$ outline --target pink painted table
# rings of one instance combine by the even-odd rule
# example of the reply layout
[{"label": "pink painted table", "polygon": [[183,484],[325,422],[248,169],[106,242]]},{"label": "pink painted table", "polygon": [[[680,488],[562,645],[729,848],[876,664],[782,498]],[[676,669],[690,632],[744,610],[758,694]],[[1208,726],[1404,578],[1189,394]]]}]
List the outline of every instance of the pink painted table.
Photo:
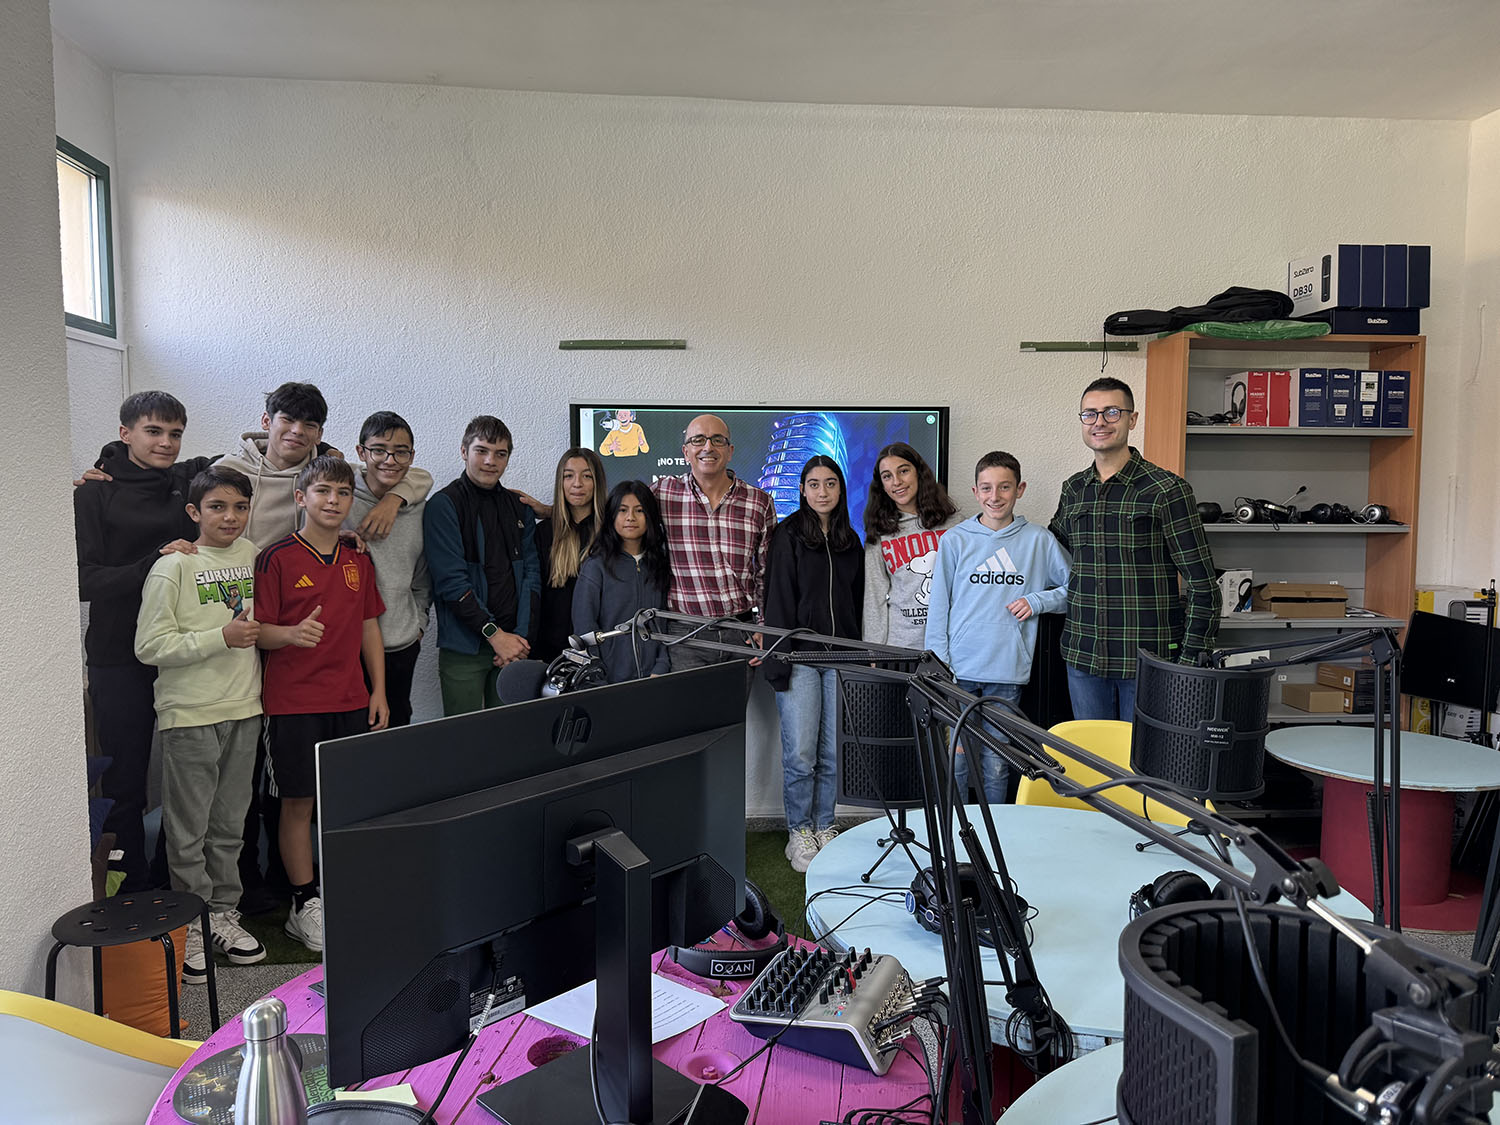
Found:
[{"label": "pink painted table", "polygon": [[[902,1051],[885,1077],[779,1046],[758,1057],[724,1086],[748,1105],[750,1125],[807,1125],[824,1119],[836,1121],[855,1108],[897,1106],[928,1091],[926,1075],[914,1059]],[[475,1102],[477,1096],[535,1067],[531,1059],[584,1043],[582,1039],[523,1014],[500,1021],[483,1030],[434,1118],[439,1125],[496,1125],[496,1120]],[[654,1046],[655,1058],[683,1072],[692,1057],[706,1051],[727,1052],[740,1061],[750,1056],[763,1042],[730,1020],[727,1008],[703,1024]],[[325,1031],[323,1000],[307,986],[323,977],[320,965],[272,992],[287,1005],[289,1032],[315,1034]],[[244,1042],[238,1017],[227,1020],[194,1054],[163,1091],[146,1125],[177,1125],[181,1120],[171,1107],[178,1078],[210,1055]],[[414,1069],[364,1083],[365,1090],[409,1082],[424,1109],[436,1095],[455,1057],[451,1055]],[[663,974],[701,991],[711,991],[709,982],[656,955],[655,964]],[[728,983],[725,1003],[731,1007],[749,982]],[[912,1048],[920,1055],[920,1045],[913,1037]]]}]

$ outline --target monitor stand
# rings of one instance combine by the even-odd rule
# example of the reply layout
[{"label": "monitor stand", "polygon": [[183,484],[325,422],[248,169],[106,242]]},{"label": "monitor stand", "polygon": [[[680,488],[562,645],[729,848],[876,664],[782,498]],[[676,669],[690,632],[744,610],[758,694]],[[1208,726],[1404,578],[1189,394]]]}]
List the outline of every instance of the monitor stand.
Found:
[{"label": "monitor stand", "polygon": [[597,1122],[590,1056],[595,1053],[598,1094],[609,1125],[744,1125],[748,1108],[725,1089],[697,1084],[651,1057],[651,873],[649,860],[619,829],[606,829],[567,841],[569,864],[593,864],[596,876],[596,1039],[594,1047],[575,1050],[480,1096],[479,1104],[506,1125],[553,1125],[558,1122]]}]

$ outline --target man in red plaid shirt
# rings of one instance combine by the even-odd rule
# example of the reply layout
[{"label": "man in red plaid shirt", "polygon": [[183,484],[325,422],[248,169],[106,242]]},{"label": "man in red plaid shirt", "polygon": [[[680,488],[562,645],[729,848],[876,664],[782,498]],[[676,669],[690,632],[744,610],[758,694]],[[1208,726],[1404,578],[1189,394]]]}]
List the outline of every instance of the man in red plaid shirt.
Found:
[{"label": "man in red plaid shirt", "polygon": [[[661,478],[653,486],[666,527],[672,574],[668,603],[672,611],[708,617],[735,617],[743,621],[757,620],[763,597],[766,553],[777,516],[770,496],[736,476],[728,467],[734,450],[726,422],[715,415],[703,415],[691,420],[683,435],[683,454],[691,469],[687,475]],[[720,660],[719,656],[678,645],[669,649],[672,670],[700,666]],[[707,629],[698,635],[728,641],[738,634]]]}]

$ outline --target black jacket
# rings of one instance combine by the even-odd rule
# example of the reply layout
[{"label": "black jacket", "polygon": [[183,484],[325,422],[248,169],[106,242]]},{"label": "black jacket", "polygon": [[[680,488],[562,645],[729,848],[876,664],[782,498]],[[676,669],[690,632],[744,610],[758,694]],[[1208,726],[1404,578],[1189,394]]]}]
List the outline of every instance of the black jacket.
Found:
[{"label": "black jacket", "polygon": [[[858,539],[842,550],[832,550],[825,542],[810,548],[798,532],[799,518],[793,517],[777,525],[771,539],[766,571],[766,590],[763,623],[778,628],[807,628],[821,634],[854,639],[861,637],[864,576],[864,551]],[[766,679],[776,691],[786,690],[790,677],[790,665],[772,658],[764,663]],[[802,650],[809,646],[787,641],[780,649]]]},{"label": "black jacket", "polygon": [[[569,635],[573,632],[573,601],[577,580],[576,575],[561,587],[553,587],[550,582],[553,539],[553,520],[540,518],[536,525],[535,540],[541,575],[539,617],[534,620],[530,657],[550,663],[567,647]],[[578,526],[586,543],[592,540],[594,519],[591,514]]]},{"label": "black jacket", "polygon": [[198,530],[185,509],[190,480],[208,461],[201,458],[180,462],[167,469],[143,468],[131,462],[124,442],[113,442],[103,448],[98,465],[114,478],[110,481],[88,481],[74,491],[79,599],[90,603],[89,623],[84,642],[88,665],[105,666],[135,663],[134,641],[143,583],[164,544],[179,538],[196,539]]}]

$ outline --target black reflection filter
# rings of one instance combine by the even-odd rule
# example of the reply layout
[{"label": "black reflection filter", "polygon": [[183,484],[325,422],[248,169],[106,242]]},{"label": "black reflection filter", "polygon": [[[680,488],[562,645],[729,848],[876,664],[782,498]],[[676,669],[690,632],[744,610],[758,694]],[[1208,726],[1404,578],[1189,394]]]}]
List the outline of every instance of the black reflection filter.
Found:
[{"label": "black reflection filter", "polygon": [[1142,651],[1138,653],[1137,683],[1130,763],[1134,772],[1169,781],[1201,798],[1218,801],[1249,799],[1263,792],[1264,746],[1272,669],[1193,667],[1167,662]]}]

